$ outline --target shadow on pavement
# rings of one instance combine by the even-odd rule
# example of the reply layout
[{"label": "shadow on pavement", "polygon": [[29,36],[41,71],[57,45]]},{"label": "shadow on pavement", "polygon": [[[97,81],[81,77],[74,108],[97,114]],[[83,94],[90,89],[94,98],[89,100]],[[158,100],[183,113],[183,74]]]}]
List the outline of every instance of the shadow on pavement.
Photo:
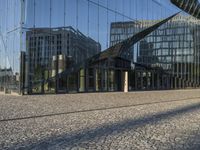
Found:
[{"label": "shadow on pavement", "polygon": [[[183,142],[186,147],[185,149],[190,150],[200,150],[200,132],[199,131],[195,133],[189,133],[187,134],[191,134],[193,135],[189,138],[185,138],[188,140],[183,140]],[[183,150],[183,148],[178,148],[175,150]]]},{"label": "shadow on pavement", "polygon": [[86,129],[81,131],[77,133],[67,133],[63,135],[57,137],[53,137],[47,138],[42,140],[37,143],[32,143],[32,144],[27,141],[27,142],[16,145],[9,149],[15,148],[14,149],[22,144],[28,146],[26,147],[22,147],[19,149],[46,149],[51,148],[57,145],[65,147],[72,147],[82,143],[86,143],[90,141],[96,141],[100,138],[105,136],[112,135],[120,134],[121,133],[127,129],[135,129],[139,127],[141,127],[148,124],[154,124],[159,122],[163,120],[169,119],[174,117],[183,115],[187,113],[193,112],[200,109],[200,103],[196,103],[196,104],[176,109],[171,110],[164,112],[146,116],[142,118],[125,120],[121,122],[117,122],[113,124],[106,124],[97,128],[93,129]]},{"label": "shadow on pavement", "polygon": [[89,112],[96,111],[107,110],[123,108],[133,107],[140,106],[156,104],[174,102],[187,101],[195,99],[199,99],[200,97],[190,97],[192,98],[176,99],[172,100],[158,101],[153,102],[141,103],[129,105],[116,106],[106,107],[90,109],[82,110],[71,111],[58,113],[46,114],[39,115],[27,116],[11,118],[8,118],[0,119],[0,122],[17,121],[20,120],[33,119],[47,117],[52,117],[54,116],[65,115],[79,113]]}]

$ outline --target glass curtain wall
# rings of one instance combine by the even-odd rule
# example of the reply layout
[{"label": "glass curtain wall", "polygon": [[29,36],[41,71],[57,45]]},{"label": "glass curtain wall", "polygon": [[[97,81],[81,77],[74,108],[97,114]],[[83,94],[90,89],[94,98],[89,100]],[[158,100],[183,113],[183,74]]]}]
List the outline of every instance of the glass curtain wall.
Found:
[{"label": "glass curtain wall", "polygon": [[16,92],[19,88],[19,83],[20,75],[19,77],[20,71],[20,53],[21,49],[22,49],[20,40],[21,38],[21,28],[20,28],[23,23],[23,20],[21,16],[21,10],[23,6],[20,4],[20,0],[7,0],[5,1],[1,0],[0,3],[0,89],[2,92],[5,88],[7,89],[11,89]]},{"label": "glass curtain wall", "polygon": [[[0,0],[0,86],[1,90],[8,88],[19,92],[21,88],[25,89],[26,93],[48,93],[78,91],[76,92],[93,91],[114,91],[118,89],[116,72],[121,70],[104,68],[83,68],[77,72],[76,71],[69,73],[64,71],[77,64],[81,64],[86,59],[129,37],[178,11],[168,0],[163,1],[155,0],[56,0]],[[133,45],[122,57],[129,59],[133,63],[142,63],[146,65],[153,65],[164,70],[174,76],[173,87],[179,86],[184,83],[190,85],[199,84],[199,46],[198,42],[199,32],[199,27],[197,21],[193,18],[189,21],[183,17],[189,17],[185,14],[181,14],[183,19],[171,21],[161,27],[146,38]],[[136,68],[139,70],[132,70],[130,74],[131,84],[130,89],[147,89],[151,88],[156,89],[156,85],[162,87],[166,87],[165,80],[161,74],[157,74],[155,70],[146,70],[143,68]]]}]

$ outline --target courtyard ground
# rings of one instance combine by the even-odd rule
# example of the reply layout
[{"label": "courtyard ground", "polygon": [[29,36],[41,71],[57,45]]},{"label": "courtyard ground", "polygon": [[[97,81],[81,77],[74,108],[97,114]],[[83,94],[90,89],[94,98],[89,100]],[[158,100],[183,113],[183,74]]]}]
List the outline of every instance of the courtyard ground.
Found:
[{"label": "courtyard ground", "polygon": [[114,93],[97,93],[49,95],[16,96],[4,95],[0,95],[0,149],[48,149],[52,150],[59,149],[72,150],[81,149],[119,149],[124,150],[135,149],[142,150],[146,149],[150,150],[159,149],[176,149],[180,150],[185,149],[200,149],[200,89],[193,90],[184,90],[156,91],[136,92],[122,93],[118,92]]}]

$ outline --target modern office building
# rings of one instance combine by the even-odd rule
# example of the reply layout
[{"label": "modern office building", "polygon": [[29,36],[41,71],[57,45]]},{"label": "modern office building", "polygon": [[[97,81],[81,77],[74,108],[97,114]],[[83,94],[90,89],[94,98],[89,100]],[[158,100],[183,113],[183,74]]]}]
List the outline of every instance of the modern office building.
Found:
[{"label": "modern office building", "polygon": [[[179,88],[187,86],[199,86],[200,75],[199,70],[200,57],[199,42],[199,33],[200,21],[192,17],[186,16],[178,15],[155,31],[150,34],[139,42],[138,42],[136,46],[132,48],[132,55],[130,61],[139,63],[154,67],[156,66],[161,68],[175,77],[175,81],[172,81],[170,86],[175,88]],[[139,31],[159,21],[139,21],[137,22],[116,22],[111,24],[111,31],[110,40],[111,38],[110,44],[116,43],[122,41],[128,37],[133,35]]]},{"label": "modern office building", "polygon": [[[79,64],[70,64],[68,68],[62,70],[62,60],[64,60],[63,56],[53,57],[54,64],[53,68],[58,68],[57,74],[51,78],[39,80],[38,79],[38,83],[32,81],[32,85],[31,89],[31,93],[35,93],[39,91],[43,93],[54,92],[52,93],[71,92],[89,92],[112,91],[125,91],[132,90],[132,84],[135,84],[135,79],[134,82],[131,74],[138,72],[138,68],[142,68],[144,72],[137,77],[138,79],[142,77],[142,79],[137,81],[144,81],[145,77],[145,73],[154,72],[154,77],[156,76],[157,78],[146,81],[149,85],[148,89],[152,89],[150,85],[154,85],[156,89],[161,89],[161,84],[163,89],[167,89],[170,88],[165,85],[167,83],[161,83],[165,78],[166,82],[170,79],[169,75],[167,76],[165,72],[163,72],[162,68],[150,67],[146,64],[131,62],[131,60],[123,57],[129,51],[131,47],[146,36],[177,15],[177,13],[145,29],[140,31],[134,35],[127,39],[119,43],[112,46],[104,51],[97,54],[91,57]],[[135,90],[139,89],[143,89],[143,83],[138,82]]]},{"label": "modern office building", "polygon": [[[2,74],[0,85],[1,89],[7,89],[12,90],[17,89],[18,93],[24,94],[85,92],[118,91],[147,90],[173,89],[182,88],[195,88],[200,86],[200,50],[199,41],[200,37],[199,16],[199,2],[196,0],[169,0],[165,1],[143,0],[120,0],[84,1],[64,0],[60,1],[54,0],[7,0],[5,1],[0,1],[0,66]],[[179,13],[179,8],[188,13]],[[4,74],[9,72],[11,78]]]}]

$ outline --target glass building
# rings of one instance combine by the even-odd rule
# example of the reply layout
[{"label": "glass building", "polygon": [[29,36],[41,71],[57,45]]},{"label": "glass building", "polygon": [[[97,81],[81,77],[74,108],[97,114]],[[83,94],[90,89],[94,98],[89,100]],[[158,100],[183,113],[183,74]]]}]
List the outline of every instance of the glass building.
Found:
[{"label": "glass building", "polygon": [[[163,89],[192,88],[200,87],[199,62],[200,58],[199,35],[199,25],[198,14],[199,2],[196,0],[190,0],[193,6],[187,9],[189,4],[178,0],[103,0],[0,0],[0,90],[9,93],[15,92],[23,94],[51,93],[89,92],[112,91],[121,91]],[[185,12],[175,15],[183,7]]]},{"label": "glass building", "polygon": [[[131,54],[133,54],[126,58],[133,62],[136,62],[154,67],[160,67],[168,73],[172,75],[175,79],[170,86],[172,88],[177,88],[195,86],[199,85],[200,76],[199,73],[199,60],[200,62],[199,53],[199,49],[198,45],[199,41],[199,33],[200,21],[194,17],[188,16],[178,15],[155,31],[150,34],[132,47]],[[149,26],[153,25],[157,21],[145,20],[137,22],[115,22],[111,24],[110,44],[113,45],[128,38],[132,36],[137,32]],[[166,85],[163,86],[166,87]]]}]

